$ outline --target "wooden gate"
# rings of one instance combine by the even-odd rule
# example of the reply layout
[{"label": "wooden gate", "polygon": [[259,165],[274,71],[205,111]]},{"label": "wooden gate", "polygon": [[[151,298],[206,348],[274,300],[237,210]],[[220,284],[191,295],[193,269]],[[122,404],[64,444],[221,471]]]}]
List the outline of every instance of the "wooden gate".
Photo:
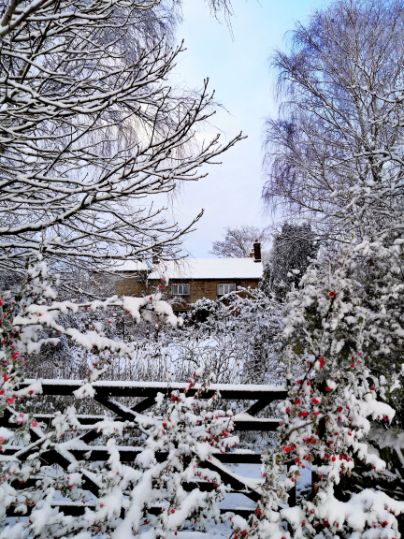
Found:
[{"label": "wooden gate", "polygon": [[[34,452],[41,451],[41,460],[46,466],[56,464],[65,469],[74,461],[107,461],[110,455],[105,446],[93,444],[102,434],[95,429],[90,429],[75,438],[78,442],[77,448],[58,450],[57,444],[48,449],[41,449],[41,445],[46,441],[46,426],[55,418],[55,412],[50,408],[55,400],[49,397],[59,397],[58,403],[73,396],[73,392],[79,389],[84,383],[79,380],[41,380],[44,407],[41,413],[34,414],[35,419],[44,425],[44,430],[38,427],[30,429],[31,443],[23,447],[19,446],[5,449],[5,454],[13,455],[23,462]],[[94,405],[97,414],[76,415],[80,424],[90,426],[105,418],[105,413],[116,421],[136,421],[144,411],[152,412],[157,393],[170,394],[174,390],[184,391],[188,384],[178,383],[112,381],[99,381],[92,384]],[[265,385],[239,385],[213,384],[199,397],[208,398],[219,391],[222,400],[239,402],[238,409],[243,410],[234,416],[235,428],[239,433],[251,431],[268,432],[276,430],[280,420],[273,417],[263,416],[263,412],[272,402],[286,399],[287,392],[284,387]],[[224,484],[228,485],[231,494],[240,494],[255,502],[260,499],[260,492],[255,481],[251,481],[237,473],[237,464],[261,464],[261,452],[239,448],[227,453],[216,453],[213,460],[204,462],[203,465],[217,472],[221,477]],[[127,464],[134,463],[136,456],[142,451],[142,447],[125,445],[119,448],[121,461]],[[76,503],[62,504],[54,503],[66,514],[82,514],[86,507],[95,507],[91,504]],[[97,497],[100,487],[86,470],[81,472],[83,479],[83,487]],[[222,507],[221,511],[233,511],[246,517],[253,509],[251,501],[248,508],[238,505]],[[16,428],[15,424],[9,422],[10,412],[6,409],[0,420],[0,425],[10,428]],[[198,486],[202,491],[211,488],[211,484],[200,482]],[[198,385],[188,390],[187,395],[195,394],[198,389]],[[156,456],[163,461],[166,456],[163,452]],[[189,489],[195,488],[195,483],[187,485]],[[30,384],[33,380],[27,380],[22,386]],[[104,416],[97,410],[104,411]]]}]

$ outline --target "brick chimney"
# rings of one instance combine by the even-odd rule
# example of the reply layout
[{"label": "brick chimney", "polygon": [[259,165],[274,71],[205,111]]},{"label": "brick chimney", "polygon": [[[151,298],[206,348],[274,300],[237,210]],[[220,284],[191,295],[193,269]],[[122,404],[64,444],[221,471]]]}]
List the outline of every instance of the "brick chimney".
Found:
[{"label": "brick chimney", "polygon": [[257,240],[255,240],[255,242],[253,244],[254,262],[260,262],[262,261],[261,254],[261,243]]}]

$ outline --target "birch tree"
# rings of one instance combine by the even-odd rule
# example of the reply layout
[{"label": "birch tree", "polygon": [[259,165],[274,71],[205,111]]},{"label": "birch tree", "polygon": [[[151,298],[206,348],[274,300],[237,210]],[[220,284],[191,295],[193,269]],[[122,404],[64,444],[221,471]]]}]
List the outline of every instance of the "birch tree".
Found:
[{"label": "birch tree", "polygon": [[[399,0],[380,2],[376,0],[342,0],[315,14],[307,25],[298,25],[292,35],[292,47],[290,52],[276,52],[274,64],[279,76],[279,86],[282,96],[280,114],[267,122],[267,154],[266,158],[268,177],[263,194],[270,204],[286,203],[288,207],[327,225],[328,230],[355,230],[355,234],[362,234],[361,222],[376,220],[397,227],[403,207],[402,111],[403,91],[402,68],[404,51],[402,42],[403,26],[403,3]],[[358,206],[352,204],[352,200],[358,200],[359,194],[361,202]]]}]

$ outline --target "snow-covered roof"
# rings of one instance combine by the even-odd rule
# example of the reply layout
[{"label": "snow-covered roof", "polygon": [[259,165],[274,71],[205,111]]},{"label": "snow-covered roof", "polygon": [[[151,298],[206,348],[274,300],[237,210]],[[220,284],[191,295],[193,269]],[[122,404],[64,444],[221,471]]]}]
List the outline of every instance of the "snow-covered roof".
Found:
[{"label": "snow-covered roof", "polygon": [[152,268],[145,263],[140,261],[129,260],[124,262],[114,263],[114,270],[118,273],[135,273],[141,271],[145,271],[149,272],[149,279],[159,279],[162,277],[169,279],[261,279],[263,272],[263,264],[260,262],[255,262],[253,258],[211,258],[207,259],[193,258],[188,258],[181,260],[162,262]]},{"label": "snow-covered roof", "polygon": [[254,258],[226,258],[196,259],[188,258],[178,261],[162,262],[157,266],[154,267],[149,276],[149,279],[159,279],[162,277],[169,279],[261,279],[263,272],[263,264],[260,262],[254,262]]}]

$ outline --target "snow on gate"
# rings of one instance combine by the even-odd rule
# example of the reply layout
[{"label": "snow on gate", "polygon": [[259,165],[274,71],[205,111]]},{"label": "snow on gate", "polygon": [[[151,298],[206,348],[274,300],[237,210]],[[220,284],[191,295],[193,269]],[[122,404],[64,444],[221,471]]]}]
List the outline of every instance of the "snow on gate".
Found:
[{"label": "snow on gate", "polygon": [[[30,443],[7,448],[6,453],[23,461],[39,450],[43,464],[66,471],[72,463],[82,462],[87,464],[81,468],[82,483],[89,496],[75,503],[65,501],[62,496],[57,496],[51,505],[57,506],[66,514],[76,515],[83,514],[86,508],[95,508],[100,488],[87,466],[89,462],[106,462],[110,457],[110,450],[99,441],[103,434],[97,427],[106,417],[114,423],[132,422],[142,424],[152,413],[159,394],[167,395],[185,390],[187,384],[177,383],[114,381],[98,381],[87,386],[80,380],[63,380],[50,379],[42,380],[43,408],[34,416],[39,425],[30,429]],[[241,444],[227,452],[214,453],[214,458],[204,461],[201,465],[219,474],[228,491],[220,507],[221,512],[231,511],[246,516],[251,513],[260,497],[260,476],[261,452],[244,448]],[[286,398],[286,388],[274,385],[244,385],[212,384],[201,396],[207,399],[218,393],[221,400],[248,404],[233,416],[235,430],[241,433],[254,431],[263,433],[274,432],[280,422],[276,417],[256,416],[271,404]],[[98,413],[78,413],[75,417],[84,431],[68,440],[50,447],[46,447],[46,428],[54,423],[56,417],[54,397],[58,397],[58,402],[70,399],[82,391],[91,402],[89,406]],[[142,443],[120,444],[118,435],[116,448],[121,462],[130,465],[143,450]],[[6,409],[0,420],[0,427],[15,428],[15,423],[9,423]],[[212,487],[202,480],[197,483],[201,491]],[[158,460],[164,461],[168,455],[162,451],[157,454]],[[198,384],[189,390],[188,395],[194,395],[198,390]],[[191,490],[196,485],[193,481],[185,487]],[[33,382],[27,379],[22,386],[28,385]]]}]

